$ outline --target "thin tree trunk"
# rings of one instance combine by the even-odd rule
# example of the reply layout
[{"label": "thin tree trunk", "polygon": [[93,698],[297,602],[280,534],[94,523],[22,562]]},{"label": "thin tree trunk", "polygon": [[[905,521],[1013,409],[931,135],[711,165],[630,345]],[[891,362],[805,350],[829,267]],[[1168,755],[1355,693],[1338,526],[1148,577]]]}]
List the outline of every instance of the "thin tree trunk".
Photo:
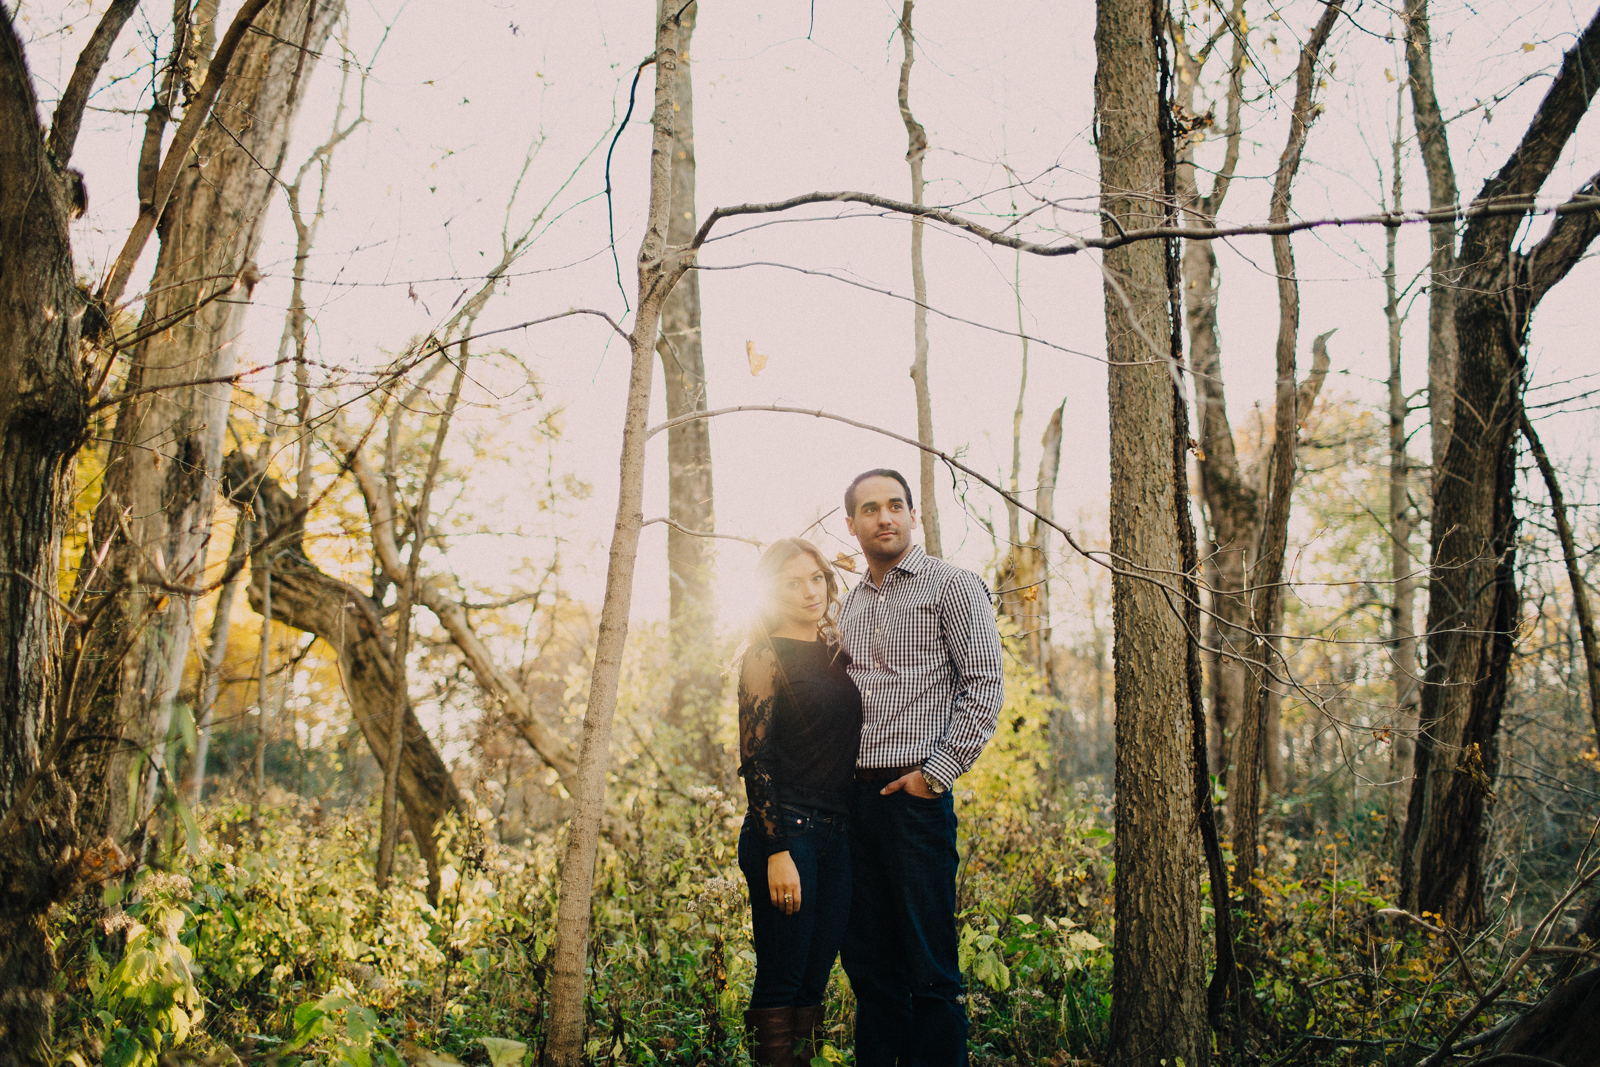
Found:
[{"label": "thin tree trunk", "polygon": [[[1256,865],[1261,773],[1263,769],[1270,680],[1268,669],[1280,675],[1286,670],[1271,638],[1280,617],[1281,592],[1300,423],[1300,389],[1295,381],[1300,304],[1291,239],[1286,235],[1271,238],[1278,281],[1280,322],[1276,349],[1277,387],[1273,443],[1269,462],[1268,497],[1252,569],[1249,599],[1251,635],[1249,645],[1250,675],[1240,727],[1236,773],[1230,783],[1236,885],[1241,887],[1252,912],[1260,900],[1253,876]],[[1288,141],[1277,170],[1269,219],[1279,222],[1288,219],[1293,185],[1314,113],[1312,100],[1316,78],[1315,63],[1342,9],[1342,0],[1331,0],[1302,49],[1296,72],[1296,90]],[[1317,341],[1325,347],[1326,334]],[[1327,366],[1323,347],[1323,374]]]},{"label": "thin tree trunk", "polygon": [[[1145,242],[1104,254],[1106,334],[1110,361],[1111,553],[1127,567],[1150,568],[1146,580],[1113,574],[1116,765],[1115,863],[1118,877],[1109,1047],[1113,1064],[1144,1065],[1163,1060],[1204,1067],[1210,1052],[1201,962],[1191,707],[1188,697],[1188,641],[1182,617],[1170,602],[1181,593],[1156,584],[1184,571],[1175,496],[1174,391],[1164,343],[1171,331],[1165,252],[1160,242]],[[1160,121],[1159,33],[1149,4],[1133,0],[1102,0],[1097,4],[1095,97],[1104,232],[1163,224],[1167,217]]]},{"label": "thin tree trunk", "polygon": [[198,806],[203,799],[205,775],[216,704],[220,693],[222,675],[232,628],[232,611],[242,579],[240,569],[248,554],[250,539],[251,522],[241,515],[237,520],[227,565],[235,570],[234,576],[224,583],[216,601],[206,652],[202,661],[202,672],[198,684],[197,742],[192,761],[191,806]]},{"label": "thin tree trunk", "polygon": [[1600,744],[1600,647],[1586,585],[1578,563],[1578,555],[1564,499],[1556,473],[1530,421],[1524,412],[1521,422],[1521,428],[1535,459],[1551,499],[1551,507],[1573,596],[1574,612],[1585,657],[1590,716],[1596,733],[1597,744]]},{"label": "thin tree trunk", "polygon": [[[1474,928],[1484,920],[1483,853],[1486,809],[1497,771],[1499,732],[1516,632],[1519,598],[1515,582],[1515,442],[1522,419],[1524,349],[1533,312],[1544,295],[1568,273],[1600,231],[1596,212],[1560,214],[1545,237],[1524,254],[1512,246],[1523,219],[1514,215],[1473,218],[1462,235],[1455,317],[1460,359],[1456,379],[1457,417],[1453,420],[1443,466],[1434,473],[1427,644],[1413,782],[1402,849],[1401,898],[1407,910],[1433,912],[1452,927]],[[1519,145],[1479,194],[1479,201],[1531,201],[1543,186],[1600,85],[1600,16],[1599,10],[1564,59]],[[1593,197],[1599,174],[1578,190],[1574,197]]]},{"label": "thin tree trunk", "polygon": [[653,362],[662,304],[688,264],[681,251],[667,248],[667,226],[671,203],[679,29],[677,7],[668,2],[657,7],[654,100],[649,211],[638,260],[638,303],[630,342],[632,359],[621,445],[619,496],[587,706],[582,727],[574,809],[563,855],[556,944],[550,986],[550,1020],[543,1061],[551,1067],[581,1067],[586,1034],[585,1011],[586,954],[598,835],[605,804],[605,782],[610,760],[610,735],[617,701],[622,652],[628,628],[633,579],[641,527],[644,463]]},{"label": "thin tree trunk", "polygon": [[273,615],[272,604],[272,562],[270,552],[259,556],[259,580],[261,596],[257,609],[261,619],[258,647],[258,690],[256,726],[252,766],[253,776],[251,823],[254,832],[259,834],[263,800],[265,792],[265,755],[267,731],[268,681],[270,670],[271,631]]},{"label": "thin tree trunk", "polygon": [[[717,615],[714,582],[715,540],[684,531],[715,532],[714,488],[709,420],[693,420],[667,431],[668,515],[677,525],[668,527],[669,624],[673,661],[678,670],[664,718],[671,724],[688,730],[691,759],[701,774],[716,782],[728,778],[716,732],[722,676],[707,638],[716,631]],[[691,271],[675,286],[663,305],[658,350],[662,365],[667,418],[708,409],[698,271]],[[699,6],[690,2],[681,15],[675,102],[671,205],[666,240],[671,247],[690,244],[698,227],[692,79],[689,51]]]},{"label": "thin tree trunk", "polygon": [[[1400,823],[1401,805],[1395,801],[1396,789],[1403,797],[1410,784],[1415,739],[1419,674],[1415,629],[1416,563],[1411,541],[1415,523],[1411,501],[1411,473],[1406,425],[1410,405],[1402,383],[1402,325],[1397,278],[1397,227],[1386,230],[1385,284],[1388,337],[1390,584],[1389,635],[1393,706],[1390,734],[1391,772],[1385,807],[1392,841]],[[1405,140],[1401,133],[1404,87],[1396,97],[1396,134],[1393,142],[1391,208],[1400,211],[1403,189],[1402,147]]]},{"label": "thin tree trunk", "polygon": [[[1429,396],[1431,431],[1432,469],[1435,480],[1442,468],[1451,430],[1455,401],[1455,381],[1459,352],[1454,304],[1455,292],[1458,286],[1454,222],[1446,221],[1430,225],[1429,344]],[[1406,0],[1404,15],[1409,84],[1413,101],[1413,119],[1428,182],[1430,209],[1447,210],[1456,207],[1459,195],[1448,142],[1447,129],[1436,97],[1431,56],[1431,30],[1427,0]]]},{"label": "thin tree trunk", "polygon": [[[84,641],[86,667],[107,665],[87,707],[90,732],[127,740],[117,764],[144,763],[144,783],[130,808],[127,790],[109,790],[105,806],[89,806],[83,816],[119,837],[144,824],[155,796],[155,770],[143,752],[158,758],[192,633],[196,597],[161,589],[161,580],[197,585],[205,565],[232,386],[182,384],[230,375],[236,366],[237,339],[257,275],[252,260],[301,98],[301,90],[342,6],[342,0],[273,0],[257,19],[258,43],[235,52],[210,120],[195,141],[194,150],[207,164],[182,168],[158,226],[162,245],[125,379],[126,390],[148,390],[121,403],[94,525],[94,542],[112,539],[112,551],[84,602],[97,619]],[[119,665],[108,658],[131,644]],[[126,589],[111,583],[133,575]]]},{"label": "thin tree trunk", "polygon": [[[1230,742],[1237,729],[1244,700],[1246,673],[1241,659],[1246,641],[1245,574],[1259,519],[1260,499],[1250,480],[1242,476],[1228,414],[1221,361],[1221,342],[1218,324],[1219,269],[1211,241],[1187,240],[1183,256],[1183,290],[1197,413],[1199,493],[1206,511],[1210,545],[1203,565],[1211,599],[1203,630],[1211,697],[1207,747],[1210,773],[1226,778]],[[1248,33],[1241,0],[1236,0],[1227,17],[1232,48],[1227,87],[1224,159],[1208,195],[1200,196],[1196,181],[1195,144],[1191,139],[1179,153],[1176,170],[1178,198],[1191,225],[1214,227],[1231,185],[1240,152],[1243,81]],[[1195,112],[1195,93],[1207,53],[1193,57],[1180,35],[1173,33],[1179,65],[1178,104],[1187,114]]]},{"label": "thin tree trunk", "polygon": [[467,343],[463,341],[460,346],[455,375],[435,433],[427,470],[412,516],[412,541],[405,579],[399,588],[393,673],[395,681],[390,724],[390,752],[386,767],[382,806],[381,829],[375,879],[379,892],[386,890],[391,877],[398,830],[397,790],[404,745],[404,721],[409,708],[407,659],[411,637],[411,616],[417,596],[420,558],[429,540],[430,500],[442,459],[442,453],[465,378],[469,360]]},{"label": "thin tree trunk", "polygon": [[[919,443],[931,446],[934,439],[928,369],[927,291],[923,257],[924,219],[917,214],[911,220],[911,263],[913,286],[914,359],[910,373],[915,389]],[[908,134],[907,160],[910,168],[912,204],[920,206],[924,203],[923,166],[928,147],[925,129],[913,116],[909,101],[910,74],[914,60],[915,41],[912,25],[913,0],[905,0],[899,24],[904,47],[904,56],[900,72],[898,95],[899,110]],[[926,450],[919,453],[921,509],[919,513],[927,554],[943,557],[936,496],[937,471],[935,458]]]}]

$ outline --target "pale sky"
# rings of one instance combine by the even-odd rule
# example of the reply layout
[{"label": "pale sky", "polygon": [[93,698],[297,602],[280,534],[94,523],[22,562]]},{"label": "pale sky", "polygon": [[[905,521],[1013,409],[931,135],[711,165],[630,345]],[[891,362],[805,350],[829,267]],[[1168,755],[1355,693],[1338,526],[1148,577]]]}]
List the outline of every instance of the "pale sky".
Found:
[{"label": "pale sky", "polygon": [[[609,128],[625,109],[632,68],[653,49],[652,1],[588,3],[350,0],[350,49],[372,68],[365,96],[369,124],[341,147],[307,291],[321,360],[371,369],[447,318],[452,304],[497,257],[504,208],[530,145],[539,144],[511,217],[519,226],[554,196],[539,239],[478,323],[486,331],[581,306],[625,316],[608,246],[603,166]],[[849,283],[910,295],[908,223],[837,206],[724,224],[702,254],[705,354],[712,407],[764,402],[819,407],[914,436],[911,305]],[[699,210],[827,188],[909,197],[905,134],[896,106],[898,4],[704,3],[693,43]],[[1096,165],[1092,143],[1093,5],[1087,2],[974,5],[927,0],[919,7],[911,105],[930,137],[927,198],[986,221],[1055,200],[1032,217],[1038,239],[1095,229]],[[935,442],[988,474],[1007,478],[1019,369],[1014,255],[929,225],[926,254],[931,305],[994,330],[930,315]],[[1021,262],[1022,319],[1033,343],[1023,435],[1023,485],[1031,485],[1045,420],[1065,400],[1067,416],[1057,513],[1102,509],[1108,478],[1101,278],[1094,260],[1083,256]],[[1538,5],[1492,0],[1473,9],[1458,0],[1434,5],[1439,90],[1447,117],[1509,90],[1506,99],[1458,119],[1451,134],[1463,194],[1473,194],[1519,136],[1561,54],[1593,12],[1568,0]],[[719,530],[766,540],[796,532],[838,505],[843,485],[861,468],[895,465],[915,481],[915,450],[862,431],[790,415],[735,414],[712,424]],[[595,597],[614,511],[627,351],[598,319],[576,318],[496,337],[542,379],[545,404],[565,407],[556,467],[594,485],[567,531],[568,588]],[[1294,207],[1302,217],[1374,212],[1387,177],[1400,60],[1385,7],[1361,4],[1337,30]],[[1303,233],[1295,243],[1302,283],[1302,366],[1314,335],[1337,326],[1329,390],[1381,404],[1386,367],[1381,227]],[[511,457],[472,480],[470,493],[494,531],[451,557],[465,577],[503,590],[518,559],[547,549],[513,533],[543,529],[526,486],[543,481],[526,390],[493,401],[487,389],[514,388],[511,378],[486,380],[462,431],[482,433]],[[1245,154],[1225,214],[1232,223],[1265,220],[1270,179],[1285,133],[1286,79],[1319,5],[1301,0],[1252,9],[1252,42],[1277,93],[1251,73]],[[1247,237],[1222,247],[1224,372],[1235,426],[1270,395],[1277,310],[1268,239]],[[87,173],[92,211],[73,231],[81,271],[98,275],[133,220],[134,118],[104,111],[90,114],[75,163]],[[1531,344],[1535,386],[1600,370],[1588,314],[1600,271],[1587,260],[1542,305]],[[612,162],[617,250],[629,303],[646,196],[651,71]],[[289,289],[293,235],[279,198],[258,260],[264,273],[241,345],[241,367],[274,359]],[[21,4],[33,67],[48,110],[92,24],[82,2]],[[981,571],[993,559],[981,515],[1004,527],[1004,507],[977,485],[959,501],[946,479],[939,501],[947,556]],[[327,135],[338,85],[337,63],[322,62],[302,108],[288,173]],[[1596,450],[1595,418],[1583,400],[1544,424],[1551,451],[1583,472]],[[665,528],[645,531],[635,592],[635,618],[662,618],[666,609]],[[1562,199],[1598,168],[1600,120],[1588,118],[1545,190]],[[144,63],[168,8],[150,4],[124,34],[113,66],[123,74]],[[754,549],[724,541],[719,553],[725,602],[736,617]],[[1425,383],[1425,302],[1414,302],[1406,331],[1407,388]],[[652,442],[645,516],[665,514],[665,439]],[[148,68],[97,97],[104,108],[142,107],[151,80]],[[1402,279],[1426,264],[1426,231],[1401,232]],[[1427,206],[1422,168],[1408,147],[1405,204]],[[837,513],[819,538],[830,551],[846,533]],[[747,342],[770,359],[760,376],[750,374]],[[664,416],[658,371],[652,422]],[[1028,187],[1009,191],[1008,166]]]}]

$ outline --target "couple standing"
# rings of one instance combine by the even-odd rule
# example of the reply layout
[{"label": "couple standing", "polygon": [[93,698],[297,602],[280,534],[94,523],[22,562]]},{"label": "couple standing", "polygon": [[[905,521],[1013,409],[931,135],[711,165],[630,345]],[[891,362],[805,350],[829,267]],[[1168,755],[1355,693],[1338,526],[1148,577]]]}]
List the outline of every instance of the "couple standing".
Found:
[{"label": "couple standing", "polygon": [[824,993],[835,956],[840,955],[856,998],[855,1061],[860,1067],[928,1067],[965,1064],[967,1026],[954,915],[958,856],[951,786],[973,765],[994,730],[1003,697],[1001,645],[987,588],[978,576],[932,557],[910,542],[916,519],[910,487],[899,472],[877,468],[856,477],[845,494],[846,523],[863,550],[869,573],[841,599],[835,571],[811,542],[791,538],[769,547],[757,568],[765,603],[740,659],[739,700],[741,766],[750,806],[739,838],[739,862],[749,885],[757,966],[746,1023],[757,1065],[807,1064],[821,1044]]}]

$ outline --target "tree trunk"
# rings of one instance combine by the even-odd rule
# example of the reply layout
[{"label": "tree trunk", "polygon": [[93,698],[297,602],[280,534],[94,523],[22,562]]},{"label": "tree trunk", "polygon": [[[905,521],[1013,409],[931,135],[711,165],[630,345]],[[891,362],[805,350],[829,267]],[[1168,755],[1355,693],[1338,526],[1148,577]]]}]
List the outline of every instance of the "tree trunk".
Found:
[{"label": "tree trunk", "polygon": [[161,249],[128,367],[124,390],[143,392],[121,403],[91,543],[112,542],[110,555],[91,580],[88,553],[82,565],[86,610],[99,612],[84,639],[84,671],[103,667],[86,711],[91,732],[127,741],[113,768],[142,762],[144,782],[132,802],[124,789],[108,790],[105,804],[84,811],[89,822],[120,838],[139,827],[151,811],[162,742],[190,644],[197,597],[162,589],[159,580],[197,586],[205,567],[232,385],[212,380],[234,373],[237,339],[257,275],[252,261],[300,101],[302,89],[342,7],[342,0],[274,0],[257,19],[255,43],[235,53],[213,114],[194,144],[195,157],[205,165],[186,164],[159,223]]},{"label": "tree trunk", "polygon": [[[1454,298],[1459,282],[1456,269],[1455,223],[1447,221],[1430,225],[1429,344],[1428,355],[1432,464],[1435,480],[1443,466],[1455,405],[1455,383],[1458,354]],[[1414,123],[1428,181],[1430,209],[1440,210],[1454,209],[1459,195],[1448,142],[1448,134],[1435,93],[1431,52],[1431,31],[1427,0],[1406,0],[1404,14],[1409,85],[1412,93]]]},{"label": "tree trunk", "polygon": [[[114,853],[84,847],[75,815],[83,793],[93,794],[104,781],[56,773],[53,750],[63,728],[62,617],[56,598],[62,526],[72,495],[72,458],[85,436],[89,409],[79,334],[85,302],[75,283],[69,232],[73,179],[47,152],[31,77],[8,8],[0,10],[0,319],[0,717],[0,990],[0,1065],[42,1064],[51,1058],[51,1022],[56,966],[44,916],[53,905],[73,895],[93,871],[95,856],[114,874]],[[99,746],[84,750],[79,765],[94,770],[104,751]]]},{"label": "tree trunk", "polygon": [[[1253,875],[1256,866],[1260,789],[1269,722],[1271,674],[1282,676],[1287,669],[1277,651],[1275,635],[1281,618],[1283,577],[1300,425],[1311,406],[1308,399],[1302,407],[1302,391],[1314,396],[1326,374],[1326,334],[1319,338],[1321,373],[1314,371],[1304,390],[1295,381],[1300,309],[1300,299],[1291,239],[1285,234],[1271,238],[1278,281],[1280,322],[1276,348],[1277,375],[1273,442],[1268,467],[1268,495],[1251,570],[1249,672],[1238,742],[1237,771],[1230,784],[1236,883],[1254,912],[1260,899]],[[1269,219],[1280,223],[1289,217],[1293,186],[1312,120],[1316,60],[1342,10],[1342,0],[1331,0],[1302,48],[1296,72],[1296,90],[1288,140],[1276,172]]]},{"label": "tree trunk", "polygon": [[[1015,519],[1018,509],[1008,500],[1008,510],[1013,514],[1013,546],[1006,556],[996,577],[1000,613],[1016,626],[1024,659],[1053,690],[1053,669],[1050,652],[1049,577],[1049,527],[1036,518],[1028,540],[1019,543],[1020,523]],[[1035,511],[1049,519],[1054,519],[1054,492],[1059,471],[1064,403],[1054,413],[1041,440],[1041,454],[1037,483]]]},{"label": "tree trunk", "polygon": [[[1595,212],[1560,214],[1545,237],[1525,254],[1512,247],[1523,218],[1512,215],[1474,218],[1462,234],[1455,316],[1459,353],[1456,387],[1457,410],[1443,464],[1434,474],[1427,650],[1413,781],[1403,842],[1400,895],[1407,910],[1432,912],[1454,927],[1473,928],[1484,920],[1482,852],[1498,757],[1498,728],[1506,694],[1519,605],[1515,579],[1515,443],[1522,418],[1524,351],[1532,314],[1542,297],[1570,271],[1600,230]],[[1599,10],[1569,52],[1517,148],[1480,194],[1479,201],[1531,202],[1549,175],[1600,83],[1600,17]],[[1575,195],[1594,197],[1598,175]]]},{"label": "tree trunk", "polygon": [[[1410,405],[1402,383],[1402,324],[1397,279],[1397,226],[1386,230],[1385,288],[1388,335],[1389,494],[1390,576],[1389,640],[1393,703],[1390,728],[1391,784],[1386,790],[1386,819],[1392,843],[1399,823],[1399,806],[1394,800],[1395,790],[1408,790],[1412,771],[1418,703],[1418,660],[1415,630],[1416,562],[1411,542],[1415,523],[1411,500],[1411,471],[1406,423]],[[1396,114],[1397,121],[1391,166],[1393,170],[1390,209],[1401,210],[1403,186],[1401,119],[1404,91],[1397,93]]]},{"label": "tree trunk", "polygon": [[[1169,293],[1163,244],[1151,240],[1104,254],[1106,327],[1110,373],[1111,553],[1121,563],[1113,579],[1116,764],[1116,917],[1109,1049],[1115,1064],[1141,1065],[1179,1058],[1192,1067],[1208,1063],[1210,1047],[1201,967],[1197,837],[1194,832],[1193,739],[1187,684],[1187,635],[1177,609],[1178,589],[1162,587],[1184,568],[1175,507],[1174,394],[1164,341],[1170,336]],[[1095,99],[1104,233],[1165,223],[1167,210],[1159,115],[1158,38],[1151,5],[1133,0],[1102,0],[1097,5]]]},{"label": "tree trunk", "polygon": [[[913,287],[914,358],[910,373],[914,384],[917,412],[918,441],[931,447],[933,443],[931,391],[928,375],[927,294],[923,255],[925,220],[918,214],[911,219],[911,263]],[[898,92],[899,110],[908,134],[907,160],[910,168],[912,204],[920,206],[924,203],[923,167],[928,145],[925,129],[914,117],[909,104],[909,85],[914,56],[915,39],[912,27],[913,0],[905,0],[899,24],[904,47]],[[943,556],[936,496],[937,470],[935,457],[926,450],[919,452],[921,509],[919,513],[927,553],[937,557]]]},{"label": "tree trunk", "polygon": [[[1218,322],[1219,271],[1212,241],[1192,240],[1185,243],[1182,265],[1185,313],[1194,383],[1199,450],[1198,479],[1211,544],[1203,562],[1211,609],[1204,618],[1204,654],[1211,695],[1207,747],[1210,773],[1224,777],[1229,763],[1229,743],[1239,725],[1246,675],[1240,656],[1245,648],[1247,612],[1243,595],[1248,553],[1255,540],[1260,501],[1254,486],[1241,473],[1226,403]],[[1238,0],[1228,17],[1233,45],[1226,98],[1225,156],[1208,195],[1199,195],[1194,161],[1196,142],[1189,140],[1179,153],[1176,170],[1178,196],[1190,225],[1213,227],[1228,193],[1239,155],[1243,77],[1248,27]],[[1185,113],[1195,113],[1195,94],[1204,60],[1191,55],[1180,34],[1173,33],[1179,65],[1178,106]]]},{"label": "tree trunk", "polygon": [[[304,517],[293,500],[271,479],[266,477],[239,451],[229,454],[222,469],[222,487],[234,505],[256,510],[256,538],[252,550],[251,580],[246,594],[253,610],[263,611],[267,577],[266,559],[270,556],[271,609],[274,620],[320,638],[334,651],[352,714],[380,766],[387,769],[392,742],[391,717],[397,681],[392,646],[382,624],[380,606],[359,590],[325,574],[306,556],[302,543]],[[430,899],[438,896],[440,859],[436,841],[437,824],[452,810],[465,817],[465,804],[446,766],[408,703],[404,717],[404,749],[396,787],[417,847],[428,868]]]},{"label": "tree trunk", "polygon": [[[192,761],[190,803],[197,807],[203,799],[205,774],[216,702],[219,696],[223,669],[231,633],[231,616],[241,578],[236,572],[233,577],[224,582],[216,602],[207,646],[197,684],[196,746]],[[251,522],[240,514],[237,522],[228,562],[229,567],[240,566],[247,557],[250,540]]]},{"label": "tree trunk", "polygon": [[[723,679],[710,642],[718,624],[714,582],[715,540],[684,531],[715,532],[714,488],[709,419],[688,421],[667,431],[668,515],[678,526],[668,526],[669,624],[673,661],[678,670],[665,714],[666,722],[688,731],[689,757],[700,773],[717,782],[727,778],[716,733]],[[689,271],[663,303],[658,351],[662,364],[667,418],[671,419],[708,408],[698,271]],[[671,246],[688,246],[698,228],[693,112],[692,73],[688,52],[699,8],[693,2],[681,14],[672,157],[672,194],[666,241]]]},{"label": "tree trunk", "polygon": [[623,649],[628,629],[634,571],[641,527],[644,465],[653,359],[662,304],[686,268],[685,255],[667,246],[667,217],[671,209],[675,114],[673,97],[677,76],[680,7],[667,0],[656,11],[655,88],[648,219],[638,258],[638,304],[630,343],[632,358],[621,444],[619,496],[587,706],[582,727],[574,808],[563,855],[556,944],[550,986],[550,1024],[543,1059],[551,1067],[581,1067],[586,1033],[585,1008],[586,956],[598,834],[605,804],[611,728],[616,707]]}]

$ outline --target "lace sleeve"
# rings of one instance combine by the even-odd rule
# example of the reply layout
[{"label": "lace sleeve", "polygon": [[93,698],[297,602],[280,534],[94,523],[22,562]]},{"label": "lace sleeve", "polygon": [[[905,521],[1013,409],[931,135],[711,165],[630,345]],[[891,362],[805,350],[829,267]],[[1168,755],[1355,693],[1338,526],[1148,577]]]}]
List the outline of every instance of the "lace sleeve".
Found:
[{"label": "lace sleeve", "polygon": [[757,649],[747,653],[741,672],[738,691],[741,774],[745,781],[750,810],[758,817],[769,854],[785,850],[779,841],[779,808],[774,776],[774,708],[776,661],[771,649]]}]

